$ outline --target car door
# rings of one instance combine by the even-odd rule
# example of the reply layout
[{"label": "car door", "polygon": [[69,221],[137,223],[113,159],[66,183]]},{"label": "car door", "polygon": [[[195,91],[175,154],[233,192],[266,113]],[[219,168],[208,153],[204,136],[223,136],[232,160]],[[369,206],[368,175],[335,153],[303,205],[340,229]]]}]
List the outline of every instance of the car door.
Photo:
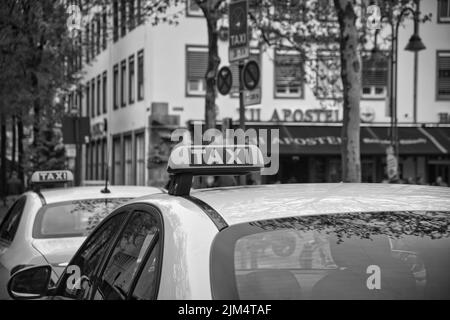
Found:
[{"label": "car door", "polygon": [[55,299],[64,299],[83,300],[88,299],[91,295],[96,273],[101,266],[104,258],[120,232],[128,213],[125,209],[120,211],[113,213],[102,222],[86,240],[70,262],[61,278],[58,282],[55,294]]},{"label": "car door", "polygon": [[102,269],[99,273],[92,298],[96,300],[117,300],[140,299],[148,300],[156,299],[159,285],[162,257],[163,229],[161,215],[157,209],[149,205],[132,205],[131,213],[107,258]]},{"label": "car door", "polygon": [[26,197],[25,196],[18,199],[9,210],[0,225],[0,299],[5,299],[9,298],[6,289],[6,285],[9,279],[11,270],[9,265],[11,264],[5,256],[5,254],[10,247],[12,243],[16,236],[17,230],[19,226],[25,205],[26,201]]}]

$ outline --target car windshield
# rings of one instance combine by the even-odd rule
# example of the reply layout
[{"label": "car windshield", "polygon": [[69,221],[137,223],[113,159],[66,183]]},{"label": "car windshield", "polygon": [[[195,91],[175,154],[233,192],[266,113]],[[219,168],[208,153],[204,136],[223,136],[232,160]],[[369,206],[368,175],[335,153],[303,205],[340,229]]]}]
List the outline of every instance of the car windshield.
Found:
[{"label": "car windshield", "polygon": [[116,198],[112,199],[95,199],[79,200],[67,202],[52,204],[44,206],[38,213],[36,217],[33,229],[33,238],[52,238],[75,237],[87,236],[97,225],[103,218],[120,205],[130,200],[130,198]]},{"label": "car windshield", "polygon": [[383,212],[381,213],[346,213],[260,221],[232,226],[219,233],[214,242],[211,257],[211,276],[213,296],[217,299],[292,299],[296,300],[313,299],[450,299],[450,212]]}]

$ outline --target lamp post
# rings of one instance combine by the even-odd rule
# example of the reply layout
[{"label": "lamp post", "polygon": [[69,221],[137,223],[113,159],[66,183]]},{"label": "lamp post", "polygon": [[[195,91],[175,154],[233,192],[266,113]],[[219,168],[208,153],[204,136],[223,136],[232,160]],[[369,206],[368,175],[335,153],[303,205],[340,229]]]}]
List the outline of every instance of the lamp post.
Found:
[{"label": "lamp post", "polygon": [[[390,56],[389,58],[390,62],[390,77],[389,81],[390,93],[389,97],[390,115],[391,120],[390,125],[390,140],[391,146],[394,150],[395,156],[399,164],[399,148],[398,125],[397,104],[398,64],[398,47],[399,27],[404,17],[408,14],[412,13],[414,20],[414,32],[405,48],[405,51],[418,52],[426,48],[421,39],[418,33],[419,16],[420,12],[409,7],[405,7],[396,18],[395,25],[392,18],[388,19],[392,32],[392,40]],[[377,53],[375,42],[375,47],[372,53],[375,57]]]}]

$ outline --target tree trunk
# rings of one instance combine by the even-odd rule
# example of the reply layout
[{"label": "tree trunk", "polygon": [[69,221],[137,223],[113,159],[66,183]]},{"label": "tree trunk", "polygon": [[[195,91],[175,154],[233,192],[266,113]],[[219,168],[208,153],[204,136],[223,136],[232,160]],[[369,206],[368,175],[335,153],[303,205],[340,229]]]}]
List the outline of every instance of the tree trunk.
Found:
[{"label": "tree trunk", "polygon": [[35,148],[38,146],[38,142],[40,130],[40,115],[41,111],[40,104],[40,100],[38,92],[39,90],[37,77],[33,74],[32,73],[31,83],[35,97],[33,103],[33,109],[34,113],[33,118],[33,143],[32,143]]},{"label": "tree trunk", "polygon": [[16,145],[17,147],[16,141],[17,137],[16,130],[16,116],[13,115],[12,120],[11,131],[12,129],[12,141],[11,160],[11,171],[15,171],[17,170],[16,161]]},{"label": "tree trunk", "polygon": [[360,107],[361,85],[361,64],[358,52],[358,33],[355,23],[357,17],[351,0],[334,0],[340,28],[340,47],[341,69],[341,75],[343,86],[343,116],[342,139],[341,155],[342,159],[342,180],[345,182],[361,182],[360,140]]},{"label": "tree trunk", "polygon": [[4,114],[0,114],[0,154],[1,160],[0,158],[1,163],[0,174],[0,198],[3,199],[7,194],[7,176],[6,149],[6,145],[7,147],[6,141],[7,137],[6,136],[6,121],[5,116]]},{"label": "tree trunk", "polygon": [[18,148],[18,167],[17,165],[18,171],[18,176],[22,183],[22,188],[23,190],[24,182],[24,160],[23,162],[24,156],[24,147],[23,143],[24,137],[24,128],[23,124],[22,115],[19,115],[17,121],[17,128],[18,142],[17,140]]},{"label": "tree trunk", "polygon": [[220,62],[220,58],[218,54],[218,31],[217,24],[219,15],[216,1],[206,1],[202,2],[197,2],[204,14],[207,23],[208,41],[208,62],[207,71],[205,76],[206,84],[205,109],[205,121],[206,129],[215,128],[216,116],[216,78]]}]

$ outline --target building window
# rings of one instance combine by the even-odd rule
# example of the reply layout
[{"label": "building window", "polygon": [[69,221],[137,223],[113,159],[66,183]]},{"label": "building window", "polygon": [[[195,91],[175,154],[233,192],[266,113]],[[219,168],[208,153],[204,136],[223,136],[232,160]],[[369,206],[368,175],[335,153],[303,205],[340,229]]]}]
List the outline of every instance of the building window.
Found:
[{"label": "building window", "polygon": [[119,74],[118,65],[116,64],[113,68],[113,107],[115,110],[119,108]]},{"label": "building window", "polygon": [[85,28],[86,42],[86,63],[89,63],[90,61],[90,56],[91,58],[90,51],[90,27],[88,23]]},{"label": "building window", "polygon": [[135,59],[134,55],[129,57],[129,66],[128,71],[129,75],[128,84],[129,85],[128,90],[129,104],[133,104],[135,101]]},{"label": "building window", "polygon": [[85,163],[86,161],[85,178],[86,180],[90,180],[91,179],[90,175],[91,157],[91,148],[89,144],[86,144],[86,154]]},{"label": "building window", "polygon": [[303,67],[300,53],[294,51],[284,50],[277,50],[275,53],[274,69],[275,67],[275,98],[303,98]]},{"label": "building window", "polygon": [[384,99],[387,94],[388,72],[388,59],[384,59],[376,61],[367,57],[363,57],[362,60],[363,67],[362,72],[362,98],[380,98]]},{"label": "building window", "polygon": [[337,22],[337,16],[334,5],[333,0],[319,0],[317,3],[318,20],[322,22]]},{"label": "building window", "polygon": [[90,159],[89,174],[90,180],[94,180],[95,178],[94,172],[95,166],[95,142],[91,142],[90,145]]},{"label": "building window", "polygon": [[188,46],[186,49],[186,57],[187,77],[186,81],[187,89],[187,96],[201,96],[205,94],[206,90],[206,84],[205,77],[207,69],[208,58],[208,54],[207,47],[193,46]]},{"label": "building window", "polygon": [[103,144],[103,140],[98,140],[97,143],[97,154],[98,152],[97,161],[97,180],[103,180],[104,178],[104,172],[103,167],[104,163]]},{"label": "building window", "polygon": [[121,185],[123,184],[122,175],[122,157],[121,138],[117,137],[113,139],[113,184],[116,185]]},{"label": "building window", "polygon": [[121,33],[121,37],[124,37],[126,34],[127,28],[126,23],[127,25],[127,10],[126,6],[127,0],[121,0],[120,3],[120,23]]},{"label": "building window", "polygon": [[106,169],[108,164],[107,153],[107,140],[105,139],[103,139],[102,144],[102,166],[101,179],[106,179]]},{"label": "building window", "polygon": [[450,51],[440,52],[438,50],[437,57],[437,100],[450,100]]},{"label": "building window", "polygon": [[121,68],[120,91],[121,107],[125,107],[126,105],[126,60],[123,60],[121,63]]},{"label": "building window", "polygon": [[104,11],[102,13],[102,48],[104,51],[107,47],[108,31],[108,26],[107,13],[105,8]]},{"label": "building window", "polygon": [[441,23],[450,23],[450,0],[438,0],[438,22]]},{"label": "building window", "polygon": [[135,26],[135,1],[133,0],[129,0],[129,6],[128,10],[129,18],[129,26],[130,30],[133,30]]},{"label": "building window", "polygon": [[103,113],[106,114],[107,112],[107,73],[106,70],[103,74],[103,78],[102,95],[102,105]]},{"label": "building window", "polygon": [[[238,63],[230,63],[230,68],[232,72],[232,88],[230,92],[231,96],[236,97],[239,95],[239,67]],[[259,49],[250,49],[250,55],[249,60],[252,60],[257,62],[260,67],[261,65],[261,57]],[[260,80],[260,84],[257,86],[260,87],[261,82]]]},{"label": "building window", "polygon": [[114,0],[113,3],[113,40],[115,43],[118,39],[119,35],[119,15],[118,0]]},{"label": "building window", "polygon": [[78,111],[81,116],[82,112],[82,96],[83,96],[81,87],[78,87],[77,92],[77,97],[78,95],[77,101]]},{"label": "building window", "polygon": [[197,4],[195,0],[187,0],[186,3],[186,12],[187,16],[199,17],[203,17],[203,13],[201,9]]},{"label": "building window", "polygon": [[99,143],[98,141],[92,143],[92,147],[94,154],[93,159],[94,157],[93,166],[93,180],[98,180],[99,178],[99,162],[100,164],[99,157]]},{"label": "building window", "polygon": [[90,83],[88,83],[90,82],[86,83],[86,111],[85,116],[89,117],[90,113]]},{"label": "building window", "polygon": [[97,78],[97,116],[100,116],[101,114],[101,110],[102,106],[101,101],[102,90],[101,81],[101,77],[100,74]]},{"label": "building window", "polygon": [[144,99],[144,51],[142,50],[138,52],[138,99],[140,101]]},{"label": "building window", "polygon": [[95,117],[96,103],[95,87],[95,78],[91,80],[91,116],[92,118]]},{"label": "building window", "polygon": [[137,5],[136,3],[137,9],[136,16],[137,20],[137,24],[139,25],[143,23],[142,15],[143,7],[143,5],[142,7],[144,1],[140,0],[137,0]]},{"label": "building window", "polygon": [[124,184],[127,185],[134,185],[133,168],[132,137],[133,136],[129,135],[124,137],[124,175],[125,179]]},{"label": "building window", "polygon": [[[274,4],[274,10],[275,14],[273,19],[277,21],[288,20],[293,20],[306,21],[304,20],[300,20],[304,18],[304,12],[302,4],[300,0],[277,0],[273,2]],[[256,8],[262,4],[257,0],[249,0],[249,8]]]},{"label": "building window", "polygon": [[91,22],[91,36],[90,47],[91,55],[92,59],[94,59],[96,55],[96,30],[95,32],[96,27],[95,18],[94,21]]},{"label": "building window", "polygon": [[136,170],[136,185],[140,186],[144,186],[146,184],[145,173],[145,135],[144,133],[140,133],[135,136],[135,148]]},{"label": "building window", "polygon": [[97,15],[96,18],[96,54],[98,55],[101,51],[101,45],[102,33],[101,20],[99,15]]},{"label": "building window", "polygon": [[83,65],[83,35],[81,30],[79,31],[77,42],[78,42],[77,51],[77,71],[79,71],[82,69]]}]

